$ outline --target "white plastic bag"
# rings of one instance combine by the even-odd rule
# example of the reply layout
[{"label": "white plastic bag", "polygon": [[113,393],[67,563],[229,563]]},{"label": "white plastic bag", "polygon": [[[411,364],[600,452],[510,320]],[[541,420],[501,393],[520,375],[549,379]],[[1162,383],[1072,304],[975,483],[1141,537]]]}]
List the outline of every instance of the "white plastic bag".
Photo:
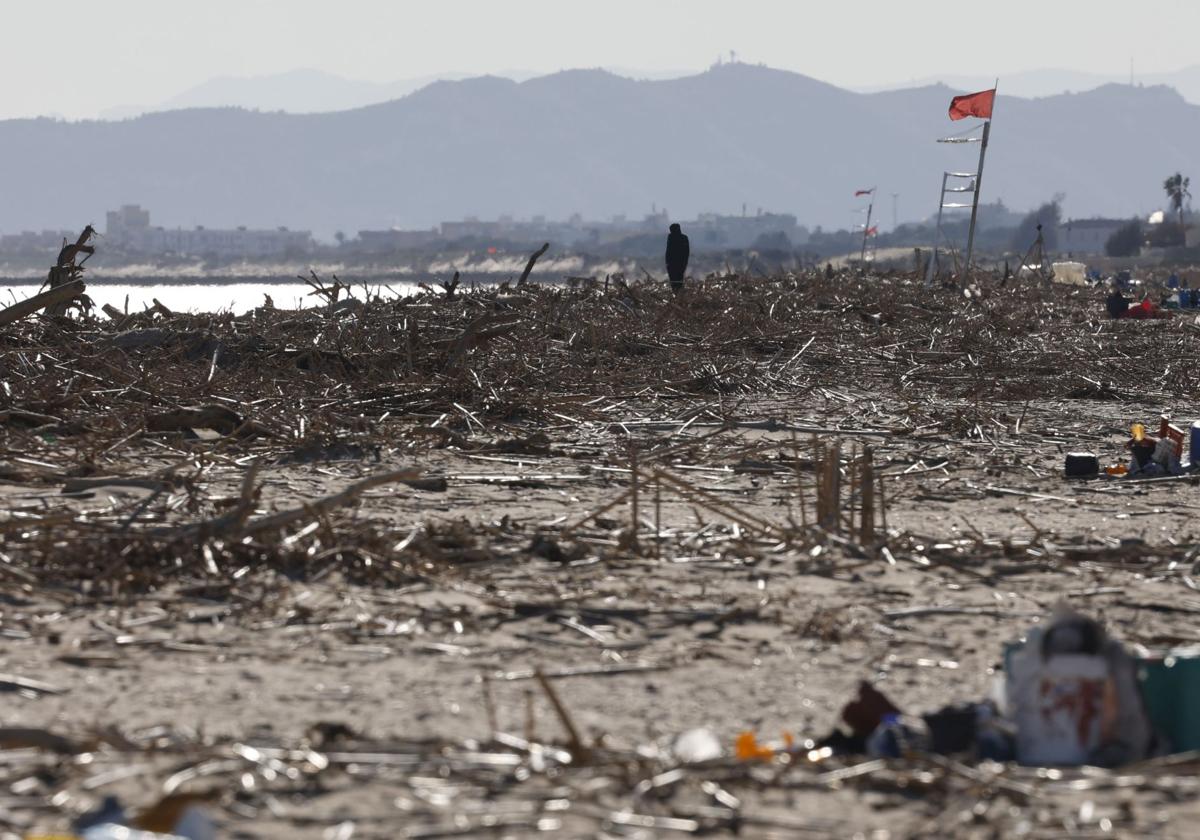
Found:
[{"label": "white plastic bag", "polygon": [[1157,741],[1140,692],[1135,661],[1118,641],[1110,639],[1098,622],[1061,608],[1050,623],[1030,630],[1025,644],[1010,655],[1007,665],[1006,712],[1016,731],[1016,760],[1025,765],[1093,765],[1109,767],[1140,760],[1150,755]]}]

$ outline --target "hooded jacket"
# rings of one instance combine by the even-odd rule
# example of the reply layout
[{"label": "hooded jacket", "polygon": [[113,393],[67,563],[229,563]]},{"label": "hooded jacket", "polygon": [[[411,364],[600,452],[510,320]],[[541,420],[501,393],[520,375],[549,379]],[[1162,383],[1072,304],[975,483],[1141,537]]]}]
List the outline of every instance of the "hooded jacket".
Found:
[{"label": "hooded jacket", "polygon": [[688,237],[681,232],[680,224],[671,224],[668,237],[665,256],[666,266],[669,275],[681,278],[686,270],[690,255],[690,245]]}]

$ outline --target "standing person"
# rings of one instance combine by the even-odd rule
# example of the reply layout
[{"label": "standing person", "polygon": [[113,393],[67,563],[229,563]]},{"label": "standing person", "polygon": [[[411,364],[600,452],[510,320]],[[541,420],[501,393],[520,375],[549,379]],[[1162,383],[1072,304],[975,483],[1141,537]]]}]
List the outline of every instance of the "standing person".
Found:
[{"label": "standing person", "polygon": [[678,223],[670,224],[665,256],[666,266],[672,291],[677,294],[681,292],[690,254],[690,245],[688,237],[683,234]]}]

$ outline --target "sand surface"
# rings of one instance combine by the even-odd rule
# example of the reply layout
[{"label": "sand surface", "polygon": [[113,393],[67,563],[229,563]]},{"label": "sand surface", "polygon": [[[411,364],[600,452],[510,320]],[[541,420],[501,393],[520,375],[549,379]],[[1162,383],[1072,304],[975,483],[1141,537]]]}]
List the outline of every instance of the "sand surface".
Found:
[{"label": "sand surface", "polygon": [[[745,764],[729,758],[738,732],[818,741],[838,724],[840,709],[865,680],[912,713],[992,695],[1005,642],[1018,638],[1060,602],[1101,618],[1122,641],[1159,648],[1200,643],[1193,545],[1200,543],[1196,481],[1065,481],[1064,453],[1088,448],[1117,463],[1131,420],[1154,426],[1164,407],[1182,419],[1200,415],[1200,405],[1175,398],[977,400],[951,394],[918,402],[894,390],[847,380],[797,393],[650,395],[580,384],[548,419],[493,421],[466,407],[438,416],[399,413],[371,420],[376,447],[307,449],[301,464],[260,457],[251,521],[334,494],[368,476],[408,468],[445,486],[385,484],[327,512],[314,509],[281,529],[205,555],[206,535],[168,583],[30,581],[12,543],[0,544],[0,673],[46,684],[5,693],[0,725],[62,734],[75,744],[60,757],[43,746],[0,750],[0,837],[57,828],[110,793],[136,809],[157,801],[166,788],[205,795],[222,837],[664,836],[837,837],[1188,837],[1199,814],[1194,764],[1058,771],[925,757],[887,762],[799,753],[793,763]],[[131,438],[102,456],[107,476],[146,476],[173,466],[187,480],[164,492],[111,485],[65,495],[61,480],[10,482],[0,487],[9,530],[58,515],[167,528],[233,508],[241,496],[247,461],[207,438],[162,434]],[[870,445],[885,497],[870,542],[847,525],[816,529],[814,446],[842,445],[848,486],[851,459]],[[672,752],[675,739],[696,727],[710,730],[725,756],[692,766]],[[259,560],[256,545],[295,548],[288,563]],[[843,516],[854,518],[862,496],[848,489]],[[381,538],[342,544],[339,535],[369,531]],[[638,467],[636,520],[628,497]]]}]

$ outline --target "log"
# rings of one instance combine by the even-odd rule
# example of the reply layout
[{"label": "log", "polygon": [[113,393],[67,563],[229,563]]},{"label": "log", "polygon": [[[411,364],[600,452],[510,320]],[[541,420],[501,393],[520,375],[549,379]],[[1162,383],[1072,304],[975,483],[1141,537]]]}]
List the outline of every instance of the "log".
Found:
[{"label": "log", "polygon": [[11,324],[45,308],[66,303],[82,295],[86,288],[83,280],[77,280],[53,288],[27,299],[16,303],[0,311],[0,326],[5,326]]},{"label": "log", "polygon": [[12,424],[33,428],[49,425],[63,423],[62,419],[58,417],[14,408],[0,411],[0,426]]},{"label": "log", "polygon": [[68,478],[64,483],[61,493],[68,494],[85,493],[103,487],[141,489],[153,492],[165,492],[173,487],[174,483],[166,480],[150,478],[134,478],[114,476],[89,477],[88,478],[76,477]]},{"label": "log", "polygon": [[466,353],[475,347],[483,345],[494,338],[509,334],[520,326],[521,320],[513,320],[511,316],[496,314],[485,314],[474,319],[467,325],[459,336],[451,341],[444,370],[449,371],[456,367]]},{"label": "log", "polygon": [[550,247],[550,243],[546,243],[531,255],[523,272],[518,281],[517,286],[519,287],[525,284],[536,262]]},{"label": "log", "polygon": [[102,341],[106,345],[125,350],[152,348],[158,348],[199,338],[204,334],[197,331],[191,332],[182,332],[160,328],[148,328],[144,329],[130,330],[105,337]]},{"label": "log", "polygon": [[82,751],[82,747],[76,745],[73,741],[44,729],[36,728],[6,728],[0,729],[0,749],[8,750],[31,749],[43,749],[65,755],[72,755]]},{"label": "log", "polygon": [[194,408],[185,407],[164,413],[146,415],[146,429],[153,432],[168,432],[181,431],[199,428],[208,429],[226,436],[239,432],[247,433],[246,420],[242,415],[226,406],[218,404],[210,404]]},{"label": "log", "polygon": [[[47,282],[51,289],[57,288],[70,282],[76,275],[75,268],[59,265],[50,268],[48,275]],[[66,316],[68,301],[62,301],[46,307],[46,314],[52,316]]]},{"label": "log", "polygon": [[426,478],[414,470],[397,470],[374,475],[351,484],[336,493],[310,501],[297,507],[250,519],[259,492],[255,485],[257,470],[252,467],[244,477],[241,499],[232,510],[217,517],[189,525],[158,528],[151,531],[154,535],[188,539],[205,539],[216,536],[232,539],[240,539],[270,531],[278,531],[299,521],[316,519],[338,508],[355,502],[363,492],[391,483],[406,483]]}]

